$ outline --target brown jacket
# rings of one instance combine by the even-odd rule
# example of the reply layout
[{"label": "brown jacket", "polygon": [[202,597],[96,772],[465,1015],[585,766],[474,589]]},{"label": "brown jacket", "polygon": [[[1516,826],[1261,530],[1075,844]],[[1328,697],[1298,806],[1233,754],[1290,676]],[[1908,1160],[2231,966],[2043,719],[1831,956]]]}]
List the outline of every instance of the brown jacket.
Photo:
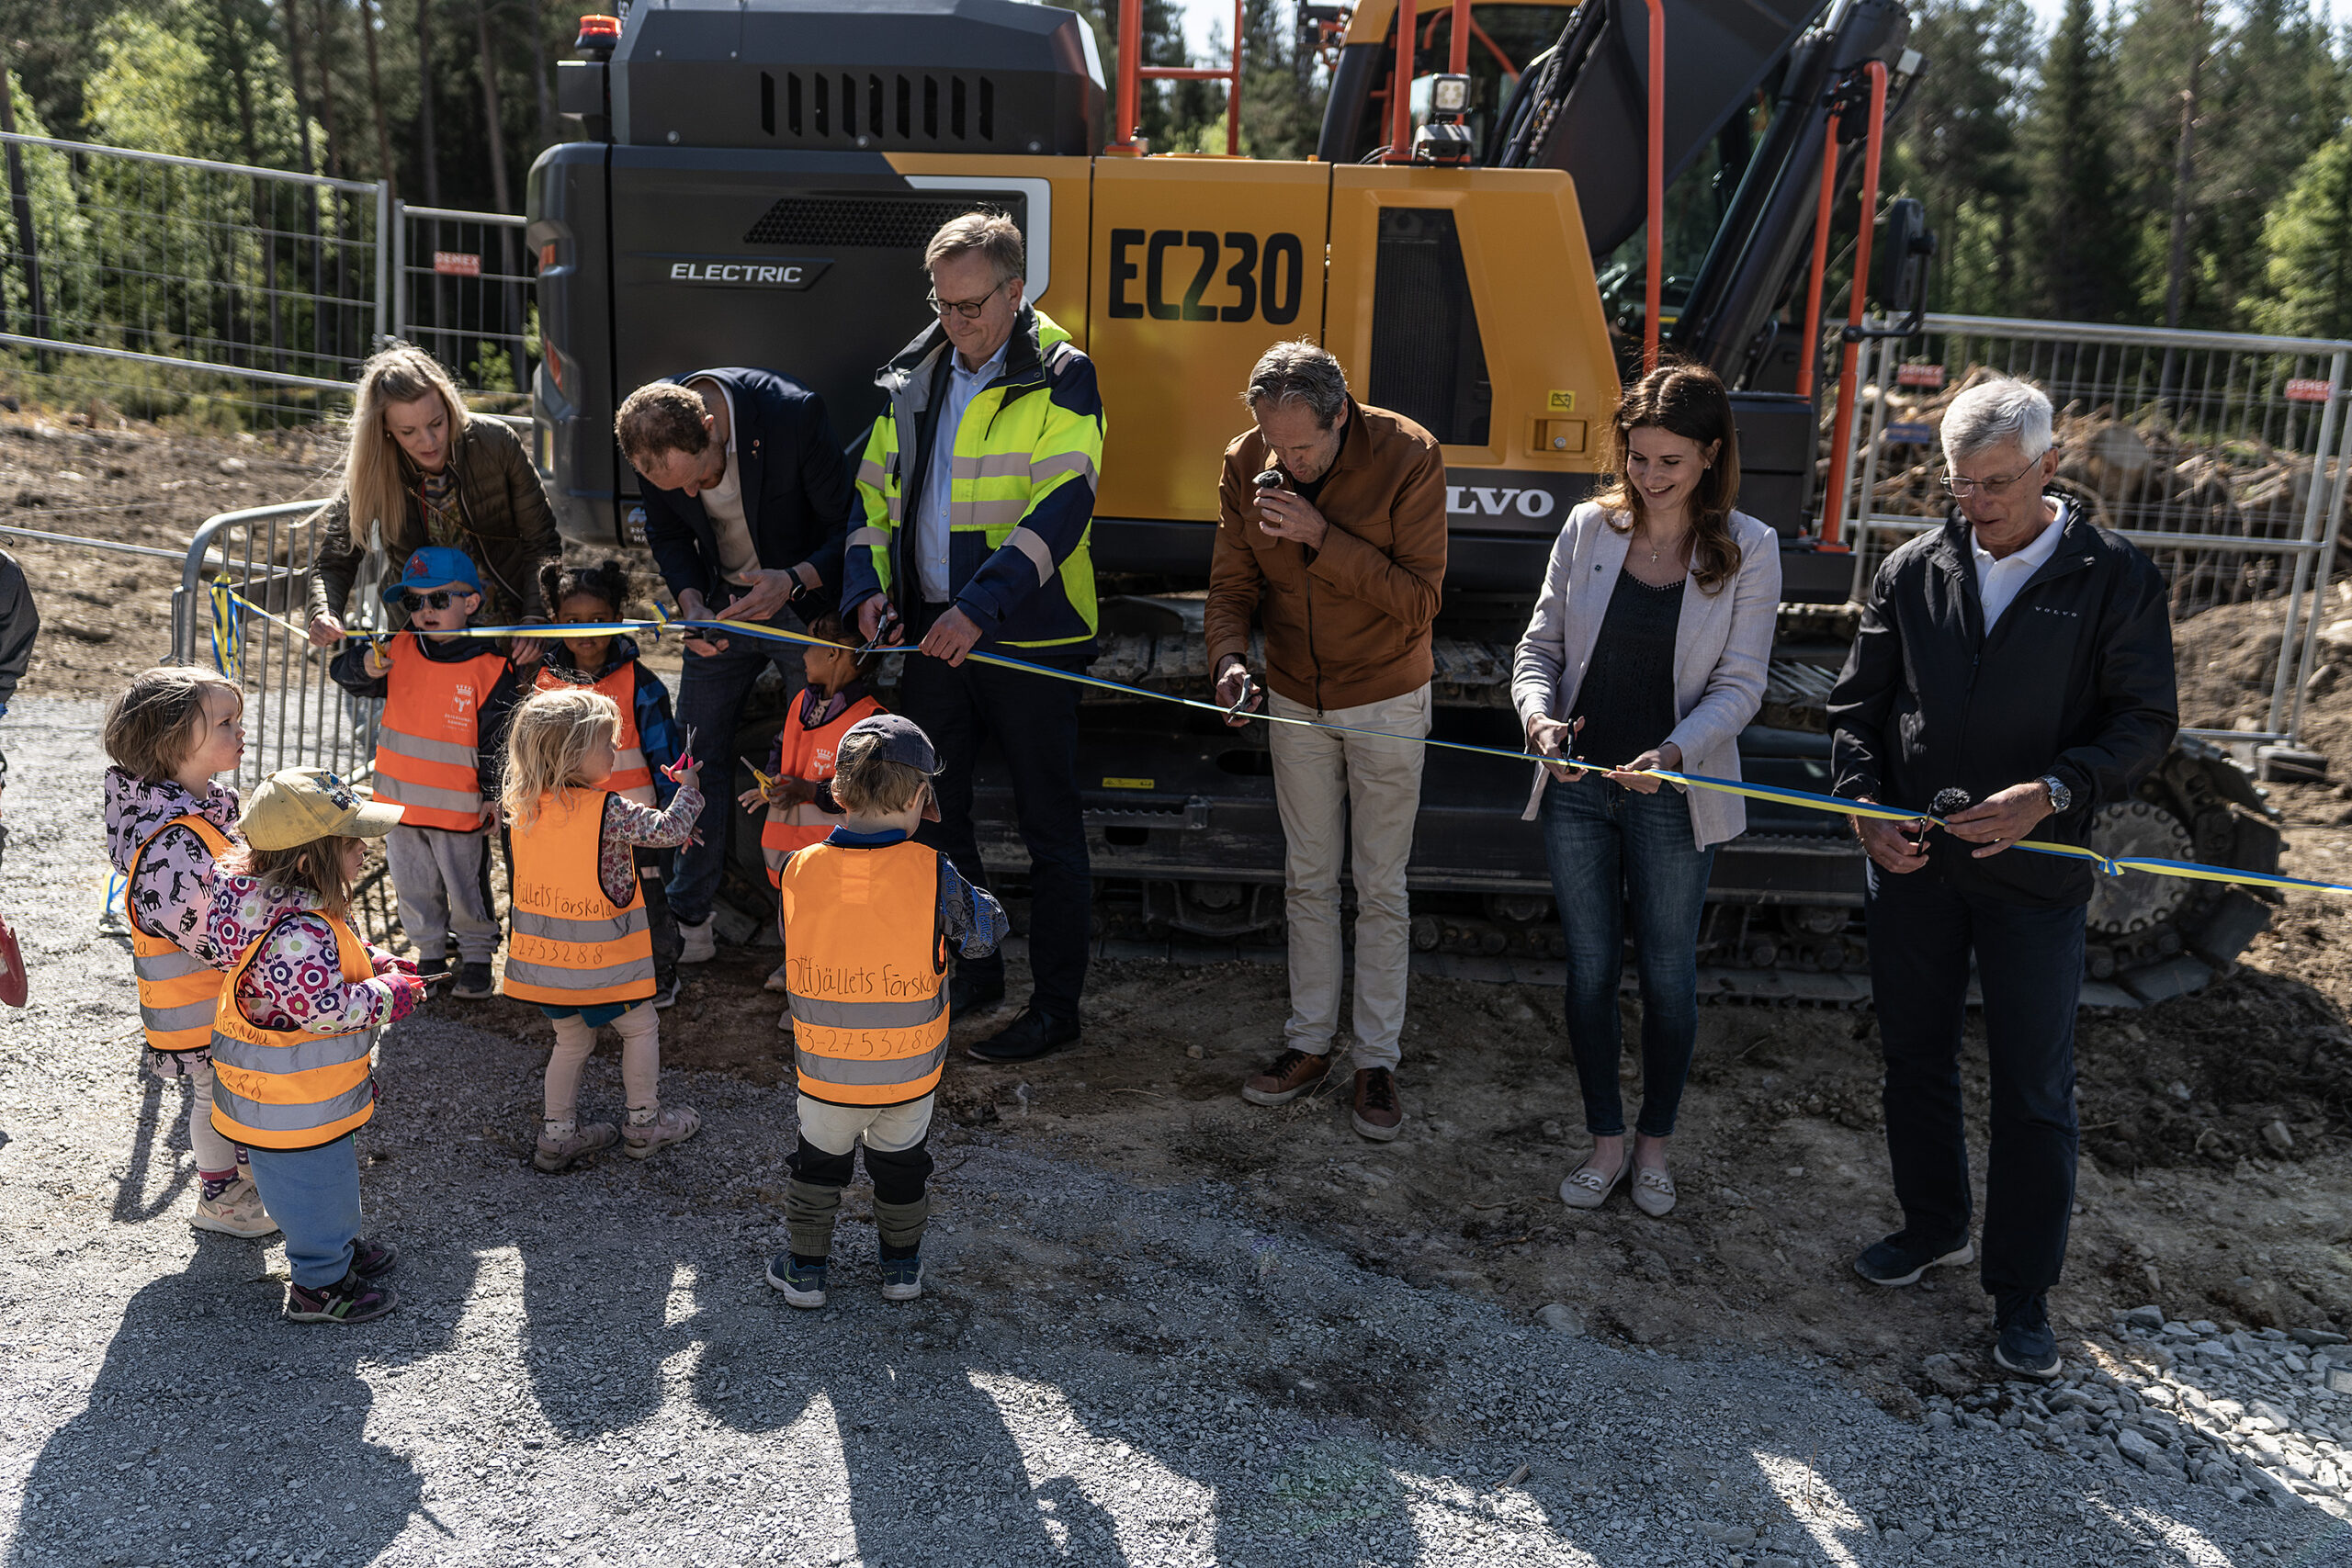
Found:
[{"label": "brown jacket", "polygon": [[[469,536],[460,546],[473,560],[486,589],[482,623],[547,618],[538,575],[542,562],[561,559],[562,544],[546,491],[521,439],[499,420],[476,415],[469,418],[449,458],[458,472],[460,512]],[[367,528],[353,530],[347,495],[340,491],[318,514],[317,559],[309,592],[310,615],[343,615],[367,550]],[[426,543],[421,513],[413,493],[398,519],[386,519],[383,543],[395,575],[413,550]]]},{"label": "brown jacket", "polygon": [[1315,504],[1331,526],[1319,550],[1270,537],[1258,524],[1252,479],[1268,464],[1264,444],[1255,426],[1227,447],[1220,487],[1221,511],[1205,608],[1205,641],[1212,671],[1228,653],[1247,656],[1252,613],[1262,613],[1268,684],[1291,701],[1326,711],[1385,700],[1413,692],[1432,679],[1431,626],[1440,606],[1447,546],[1445,471],[1439,445],[1428,432],[1403,416],[1350,400],[1348,432]]}]

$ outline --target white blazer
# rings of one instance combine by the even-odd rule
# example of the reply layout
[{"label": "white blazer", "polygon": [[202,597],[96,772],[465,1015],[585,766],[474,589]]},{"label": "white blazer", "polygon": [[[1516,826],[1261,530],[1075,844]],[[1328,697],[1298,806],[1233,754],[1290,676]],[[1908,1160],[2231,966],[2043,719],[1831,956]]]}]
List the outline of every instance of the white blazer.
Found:
[{"label": "white blazer", "polygon": [[[1736,739],[1762,705],[1781,581],[1778,536],[1769,525],[1735,511],[1730,520],[1742,561],[1736,577],[1711,595],[1690,582],[1683,593],[1676,640],[1674,680],[1677,725],[1668,737],[1683,753],[1682,773],[1736,780],[1741,777]],[[1572,510],[1555,545],[1541,595],[1514,658],[1512,694],[1523,728],[1532,715],[1565,718],[1571,714],[1631,542],[1597,503],[1587,502]],[[1690,811],[1696,846],[1701,849],[1738,837],[1746,826],[1744,797],[1720,791],[1690,791]],[[1538,764],[1522,818],[1534,819],[1551,773]]]}]

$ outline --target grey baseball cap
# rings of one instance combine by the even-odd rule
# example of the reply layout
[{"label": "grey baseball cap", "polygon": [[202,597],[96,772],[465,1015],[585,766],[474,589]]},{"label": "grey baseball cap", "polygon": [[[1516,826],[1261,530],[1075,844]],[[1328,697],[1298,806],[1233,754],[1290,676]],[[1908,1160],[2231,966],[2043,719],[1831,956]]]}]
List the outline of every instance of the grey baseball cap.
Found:
[{"label": "grey baseball cap", "polygon": [[937,774],[939,768],[933,745],[920,727],[903,716],[884,713],[871,716],[854,725],[843,736],[842,745],[844,749],[851,739],[861,736],[878,736],[880,759],[915,768],[927,774]]}]

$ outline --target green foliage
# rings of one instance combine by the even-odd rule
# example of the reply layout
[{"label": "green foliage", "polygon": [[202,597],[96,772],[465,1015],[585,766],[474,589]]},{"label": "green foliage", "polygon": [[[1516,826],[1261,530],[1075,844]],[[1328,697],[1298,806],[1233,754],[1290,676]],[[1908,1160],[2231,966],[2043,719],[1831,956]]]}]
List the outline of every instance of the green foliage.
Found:
[{"label": "green foliage", "polygon": [[2352,336],[2352,129],[2346,129],[2311,157],[2264,224],[2261,243],[2267,258],[2261,293],[2245,302],[2245,315],[2258,330],[2288,335],[2334,337]]}]

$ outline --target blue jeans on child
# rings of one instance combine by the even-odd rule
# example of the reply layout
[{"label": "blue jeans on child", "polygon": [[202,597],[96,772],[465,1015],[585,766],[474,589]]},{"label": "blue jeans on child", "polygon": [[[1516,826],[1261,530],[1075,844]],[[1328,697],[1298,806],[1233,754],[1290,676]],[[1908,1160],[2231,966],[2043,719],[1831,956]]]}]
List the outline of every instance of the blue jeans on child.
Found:
[{"label": "blue jeans on child", "polygon": [[253,1178],[269,1214],[280,1226],[294,1283],[311,1291],[341,1281],[350,1269],[362,1220],[358,1167],[354,1138],[348,1134],[316,1148],[290,1152],[252,1146],[249,1151]]},{"label": "blue jeans on child", "polygon": [[1642,1005],[1642,1110],[1635,1130],[1655,1138],[1670,1135],[1693,1052],[1696,1030],[1696,942],[1714,851],[1695,849],[1687,799],[1670,784],[1646,795],[1597,778],[1550,782],[1542,797],[1541,818],[1549,868],[1567,945],[1566,1018],[1589,1134],[1614,1137],[1625,1132],[1618,1079],[1622,1041],[1618,995],[1623,961],[1626,908],[1631,907]]}]

